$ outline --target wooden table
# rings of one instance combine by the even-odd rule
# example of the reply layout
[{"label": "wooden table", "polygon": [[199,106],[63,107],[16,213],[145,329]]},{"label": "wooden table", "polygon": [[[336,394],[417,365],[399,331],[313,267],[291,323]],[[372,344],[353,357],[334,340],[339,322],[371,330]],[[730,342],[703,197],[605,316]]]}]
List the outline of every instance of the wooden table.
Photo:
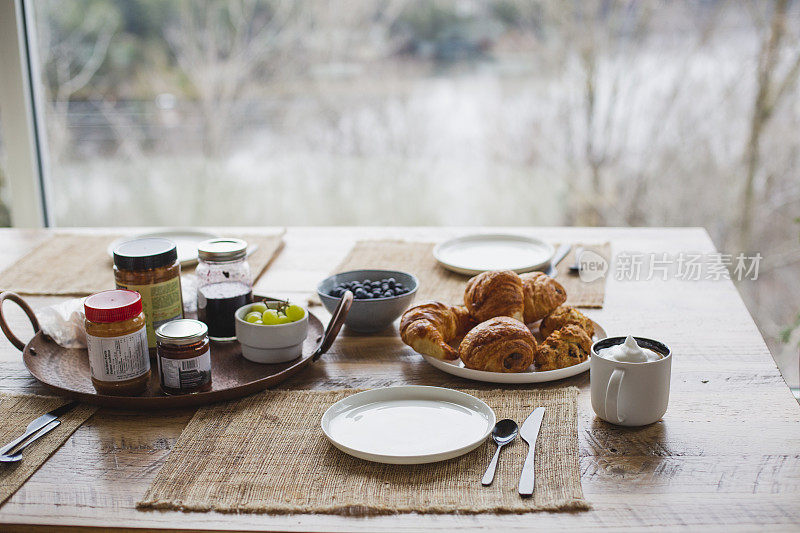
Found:
[{"label": "wooden table", "polygon": [[[797,530],[800,526],[800,408],[787,387],[731,281],[619,281],[610,276],[604,309],[586,311],[612,335],[630,333],[663,340],[674,352],[670,406],[662,422],[638,430],[613,427],[596,418],[590,406],[588,373],[546,387],[577,386],[581,389],[579,431],[583,491],[594,509],[588,512],[465,516],[412,514],[366,518],[307,515],[263,515],[138,511],[133,507],[166,459],[192,412],[140,413],[100,410],[65,443],[0,510],[0,524],[17,524],[21,530],[45,525],[242,530],[341,531],[491,529],[585,530],[656,527],[664,529],[711,527],[722,530]],[[291,387],[325,389],[415,384],[467,388],[477,385],[437,371],[401,343],[397,336],[367,336],[345,333],[322,360],[286,384]],[[475,230],[467,228],[299,228],[287,230],[285,249],[257,285],[272,294],[305,297],[337,265],[358,238],[389,238],[432,241]],[[712,242],[704,229],[517,228],[513,231],[534,233],[554,242],[611,242],[614,254],[624,251],[677,253],[681,251],[713,252]],[[0,341],[0,391],[48,392],[28,375],[18,352],[3,337]],[[0,268],[4,268],[49,235],[42,230],[1,230],[0,235]],[[31,327],[11,303],[7,308],[20,334]],[[58,298],[30,298],[35,307],[54,302]],[[246,227],[229,232],[259,231]],[[327,317],[318,306],[313,311]]]}]

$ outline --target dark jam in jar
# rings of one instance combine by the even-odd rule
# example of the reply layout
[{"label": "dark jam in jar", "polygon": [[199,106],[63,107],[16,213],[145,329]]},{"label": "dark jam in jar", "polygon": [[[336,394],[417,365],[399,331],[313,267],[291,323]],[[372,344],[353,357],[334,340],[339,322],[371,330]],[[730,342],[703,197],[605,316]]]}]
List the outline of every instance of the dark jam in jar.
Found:
[{"label": "dark jam in jar", "polygon": [[207,325],[199,321],[188,319],[181,319],[164,324],[156,331],[159,377],[161,389],[167,394],[176,395],[210,391],[212,386],[210,347]]},{"label": "dark jam in jar", "polygon": [[212,338],[231,338],[236,336],[235,327],[235,313],[237,309],[253,302],[252,288],[246,284],[238,282],[222,282],[199,288],[198,293],[198,319],[208,326],[208,335]]}]

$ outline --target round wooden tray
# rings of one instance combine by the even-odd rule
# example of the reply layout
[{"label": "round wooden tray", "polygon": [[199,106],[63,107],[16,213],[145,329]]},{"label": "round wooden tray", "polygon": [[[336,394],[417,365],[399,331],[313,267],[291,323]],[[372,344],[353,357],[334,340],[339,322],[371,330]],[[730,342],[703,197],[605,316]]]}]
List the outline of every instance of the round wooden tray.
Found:
[{"label": "round wooden tray", "polygon": [[[141,396],[115,396],[98,394],[91,383],[87,349],[69,349],[61,347],[43,333],[30,306],[17,293],[5,292],[0,295],[0,328],[12,344],[22,351],[25,365],[36,379],[63,396],[92,404],[125,409],[158,409],[194,406],[242,397],[260,391],[284,381],[317,359],[329,349],[339,332],[352,302],[352,295],[345,295],[334,313],[326,330],[315,315],[309,312],[308,335],[303,345],[302,355],[293,361],[279,364],[259,364],[243,359],[239,342],[211,343],[212,375],[212,391],[191,394],[170,396],[160,391],[158,373],[154,368],[146,391]],[[3,315],[2,306],[5,300],[14,301],[26,312],[37,334],[26,344],[19,340],[11,331]]]}]

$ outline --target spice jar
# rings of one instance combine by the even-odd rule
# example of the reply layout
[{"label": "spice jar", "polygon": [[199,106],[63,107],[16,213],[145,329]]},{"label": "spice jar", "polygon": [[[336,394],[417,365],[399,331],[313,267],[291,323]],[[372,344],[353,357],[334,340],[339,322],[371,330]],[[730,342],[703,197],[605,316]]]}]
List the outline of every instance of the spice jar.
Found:
[{"label": "spice jar", "polygon": [[160,326],[156,332],[158,364],[161,388],[167,394],[184,394],[209,391],[212,385],[210,348],[210,343],[207,335],[208,329],[206,325],[200,321],[189,319],[178,319]]},{"label": "spice jar", "polygon": [[237,309],[252,302],[252,282],[249,265],[246,259],[247,242],[240,239],[221,238],[204,241],[198,245],[199,262],[196,270],[198,293],[197,298],[198,318],[208,326],[208,334],[212,340],[227,341],[236,339],[234,315]]},{"label": "spice jar", "polygon": [[130,396],[140,394],[146,389],[151,373],[147,346],[146,323],[141,297],[137,292],[126,290],[107,290],[87,297],[84,303],[86,336],[92,383],[99,394]]},{"label": "spice jar", "polygon": [[141,295],[143,308],[146,319],[147,338],[150,356],[154,358],[156,353],[156,343],[155,330],[164,323],[183,317],[183,307],[180,277],[180,263],[178,262],[176,245],[171,240],[160,238],[144,238],[121,243],[114,251],[114,273],[117,288],[136,291]]}]

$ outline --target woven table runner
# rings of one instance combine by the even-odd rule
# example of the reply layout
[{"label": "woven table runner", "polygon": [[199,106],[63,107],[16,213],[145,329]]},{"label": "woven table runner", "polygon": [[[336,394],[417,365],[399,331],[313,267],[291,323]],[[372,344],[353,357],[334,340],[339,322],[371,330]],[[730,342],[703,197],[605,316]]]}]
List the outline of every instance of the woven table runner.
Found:
[{"label": "woven table runner", "polygon": [[[405,271],[413,274],[420,280],[416,301],[438,300],[451,304],[462,303],[466,281],[471,277],[452,272],[439,265],[433,256],[434,243],[426,243],[395,241],[358,241],[335,271],[340,272],[359,269],[387,269]],[[574,251],[578,244],[559,265],[557,279],[564,287],[568,296],[566,304],[577,307],[592,308],[601,308],[604,302],[605,290],[605,276],[589,283],[582,281],[580,277],[569,273],[569,266],[575,262]],[[610,243],[602,244],[583,244],[584,249],[596,252],[608,261],[610,254]]]},{"label": "woven table runner", "polygon": [[589,508],[581,490],[577,434],[577,389],[573,387],[549,390],[523,390],[465,391],[487,402],[494,409],[498,419],[513,418],[521,424],[536,406],[547,407],[536,449],[534,497],[522,499],[516,489],[528,446],[519,438],[504,448],[493,485],[484,488],[480,481],[496,447],[489,439],[475,450],[457,459],[422,465],[384,465],[354,458],[331,446],[321,431],[320,420],[327,407],[356,391],[268,391],[239,401],[201,408],[187,425],[138,507],[198,511],[277,513],[318,513],[364,515],[410,512],[427,513],[513,513],[548,510],[581,510]]},{"label": "woven table runner", "polygon": [[[45,241],[0,274],[0,290],[11,290],[21,294],[42,295],[85,295],[116,287],[113,272],[113,262],[107,251],[108,246],[121,236],[109,235],[58,234]],[[240,236],[251,245],[258,244],[258,249],[247,258],[255,281],[264,271],[281,248],[283,243],[281,235],[245,235]],[[194,266],[182,268],[182,273],[194,272]]]},{"label": "woven table runner", "polygon": [[[79,427],[96,411],[96,406],[80,405],[60,417],[61,424],[53,430],[33,443],[22,452],[23,458],[19,463],[0,464],[0,505],[19,489],[22,485],[71,435]],[[65,399],[30,395],[22,395],[0,394],[0,446],[16,438],[24,433],[28,424],[40,416],[66,403]]]}]

